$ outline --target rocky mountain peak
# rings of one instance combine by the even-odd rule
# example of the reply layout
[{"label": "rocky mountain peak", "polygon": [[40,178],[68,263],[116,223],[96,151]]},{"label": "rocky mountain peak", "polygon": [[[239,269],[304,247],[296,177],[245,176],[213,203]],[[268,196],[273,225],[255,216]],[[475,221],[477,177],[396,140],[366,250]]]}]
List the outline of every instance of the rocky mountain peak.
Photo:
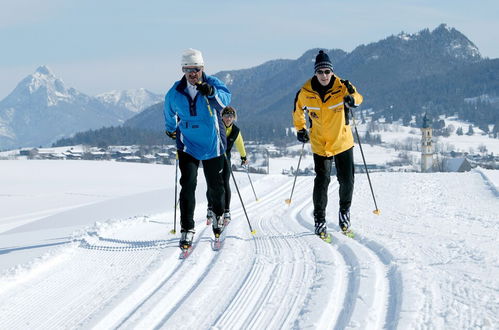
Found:
[{"label": "rocky mountain peak", "polygon": [[43,66],[38,67],[36,71],[35,70],[35,74],[43,75],[48,76],[54,76],[53,72],[50,69],[50,68],[45,65],[41,65]]},{"label": "rocky mountain peak", "polygon": [[49,67],[44,65],[37,68],[35,72],[24,78],[16,87],[2,102],[4,104],[9,104],[16,105],[28,103],[32,104],[35,103],[40,105],[44,104],[49,107],[54,106],[61,102],[72,102],[74,98],[82,94],[72,88],[67,88],[63,81],[57,77],[55,75]]},{"label": "rocky mountain peak", "polygon": [[96,98],[100,101],[105,104],[122,107],[130,111],[137,113],[150,106],[160,102],[164,99],[162,95],[155,94],[143,88],[132,90],[115,90],[97,95]]}]

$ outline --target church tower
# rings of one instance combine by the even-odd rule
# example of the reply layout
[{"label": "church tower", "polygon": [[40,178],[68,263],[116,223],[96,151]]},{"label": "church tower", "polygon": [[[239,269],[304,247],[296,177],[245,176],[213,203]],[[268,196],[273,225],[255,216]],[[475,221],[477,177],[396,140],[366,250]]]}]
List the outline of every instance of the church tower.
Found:
[{"label": "church tower", "polygon": [[425,113],[423,120],[423,124],[421,129],[422,133],[421,148],[422,153],[421,156],[421,172],[432,172],[433,168],[433,155],[432,134],[432,130],[430,122]]}]

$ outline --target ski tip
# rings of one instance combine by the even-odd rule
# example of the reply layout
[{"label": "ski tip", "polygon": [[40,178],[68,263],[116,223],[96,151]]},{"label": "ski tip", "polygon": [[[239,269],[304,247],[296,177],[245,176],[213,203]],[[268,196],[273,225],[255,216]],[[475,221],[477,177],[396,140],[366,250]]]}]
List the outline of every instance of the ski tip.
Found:
[{"label": "ski tip", "polygon": [[185,245],[181,247],[181,251],[179,257],[179,259],[186,259],[191,253],[193,249],[193,247],[191,246],[187,246]]},{"label": "ski tip", "polygon": [[332,239],[330,234],[325,234],[327,235],[320,235],[319,238],[323,240],[323,241],[327,243],[331,243]]},{"label": "ski tip", "polygon": [[354,232],[350,230],[346,231],[342,231],[342,234],[347,237],[352,238],[356,237],[355,236]]},{"label": "ski tip", "polygon": [[381,214],[381,210],[377,209],[373,211],[374,214],[379,215]]}]

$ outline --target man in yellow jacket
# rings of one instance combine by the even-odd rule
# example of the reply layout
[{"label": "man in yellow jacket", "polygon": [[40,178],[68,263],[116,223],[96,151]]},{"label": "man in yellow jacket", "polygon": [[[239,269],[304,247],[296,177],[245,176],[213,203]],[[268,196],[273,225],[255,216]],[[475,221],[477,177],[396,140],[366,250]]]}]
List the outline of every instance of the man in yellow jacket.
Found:
[{"label": "man in yellow jacket", "polygon": [[[354,172],[353,151],[354,141],[348,117],[348,109],[362,104],[363,98],[349,81],[341,79],[333,73],[333,67],[328,55],[321,50],[316,57],[315,66],[315,75],[307,81],[296,95],[293,116],[294,125],[297,131],[297,139],[303,143],[310,141],[314,159],[314,168],[316,173],[313,192],[315,234],[320,235],[327,234],[327,228],[325,219],[332,160],[334,159],[339,185],[339,226],[343,232],[348,233],[350,225],[350,209],[354,185]],[[306,117],[308,111],[310,126],[310,136],[307,131]]]}]

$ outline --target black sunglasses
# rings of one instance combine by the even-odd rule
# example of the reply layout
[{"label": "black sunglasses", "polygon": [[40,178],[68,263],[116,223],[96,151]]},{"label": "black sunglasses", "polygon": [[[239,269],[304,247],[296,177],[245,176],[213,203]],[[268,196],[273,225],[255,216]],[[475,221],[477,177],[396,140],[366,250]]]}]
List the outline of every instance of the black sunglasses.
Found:
[{"label": "black sunglasses", "polygon": [[327,69],[325,70],[317,70],[316,73],[320,75],[322,74],[326,74],[327,75],[331,73],[332,71]]},{"label": "black sunglasses", "polygon": [[197,68],[182,68],[182,71],[185,73],[193,73],[193,72],[197,73],[201,71],[203,69],[201,68],[195,67]]}]

